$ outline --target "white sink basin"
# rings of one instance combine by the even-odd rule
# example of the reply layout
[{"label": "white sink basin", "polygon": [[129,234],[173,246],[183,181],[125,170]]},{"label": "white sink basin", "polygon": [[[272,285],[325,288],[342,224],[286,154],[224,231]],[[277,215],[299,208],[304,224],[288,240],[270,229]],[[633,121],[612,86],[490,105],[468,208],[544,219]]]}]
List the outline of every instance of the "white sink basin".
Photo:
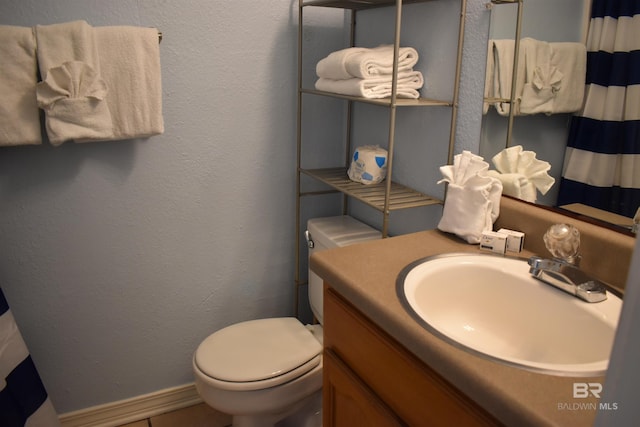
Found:
[{"label": "white sink basin", "polygon": [[607,300],[597,303],[588,303],[531,277],[527,260],[481,254],[449,254],[418,261],[406,267],[399,275],[397,285],[398,295],[408,311],[427,329],[444,339],[471,352],[505,363],[532,370],[556,375],[577,376],[603,375],[606,371],[622,304],[621,299],[607,291]]}]

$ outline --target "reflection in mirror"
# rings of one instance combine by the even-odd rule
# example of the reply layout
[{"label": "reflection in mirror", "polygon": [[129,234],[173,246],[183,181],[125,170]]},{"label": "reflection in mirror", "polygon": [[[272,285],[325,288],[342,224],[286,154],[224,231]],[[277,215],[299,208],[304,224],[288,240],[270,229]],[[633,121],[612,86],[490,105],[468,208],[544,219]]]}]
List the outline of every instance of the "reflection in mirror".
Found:
[{"label": "reflection in mirror", "polygon": [[[488,161],[507,146],[520,145],[526,150],[535,152],[538,159],[547,161],[552,165],[549,173],[555,180],[555,185],[544,195],[538,194],[537,202],[546,205],[555,206],[557,197],[571,114],[567,113],[551,114],[516,115],[510,140],[507,144],[507,130],[508,118],[493,107],[487,109],[483,119],[479,154]],[[586,4],[587,0],[567,0],[560,2],[552,0],[526,0],[521,4],[522,12],[521,37],[548,42],[583,42],[585,38],[585,15],[588,8]],[[490,42],[498,40],[514,40],[516,31],[518,4],[495,4],[491,11]],[[520,74],[519,80],[524,77],[524,64],[520,63],[515,70]],[[506,64],[502,64],[506,71],[513,73],[513,63],[510,70]],[[510,93],[510,85],[505,92]],[[519,58],[524,54],[521,49]]]},{"label": "reflection in mirror", "polygon": [[[611,201],[622,197],[609,190],[600,192],[595,196],[581,196],[587,193],[580,179],[589,182],[595,176],[602,175],[589,165],[606,164],[620,156],[597,155],[591,158],[580,149],[574,148],[576,143],[586,139],[589,145],[594,146],[594,134],[603,132],[592,127],[579,126],[580,121],[591,123],[597,117],[592,113],[585,114],[582,110],[582,98],[576,113],[555,111],[533,114],[521,114],[520,108],[523,98],[520,91],[518,102],[514,102],[513,128],[508,131],[509,104],[494,104],[489,108],[485,105],[479,154],[489,161],[506,147],[518,145],[536,154],[537,158],[548,161],[551,165],[549,173],[555,180],[555,184],[544,196],[538,191],[537,202],[549,206],[565,205],[583,215],[604,216],[614,223],[628,226],[640,202],[635,202],[634,195],[625,199],[622,208]],[[584,50],[597,51],[603,47],[599,44],[585,47],[588,28],[602,23],[602,17],[591,25],[589,21],[591,0],[527,0],[521,3],[522,12],[521,37],[518,56],[521,60],[517,66],[505,70],[518,73],[515,92],[525,83],[537,84],[532,77],[536,68],[532,66],[538,58],[544,58],[537,44],[534,50],[539,56],[527,61],[522,59],[525,54],[531,58],[527,45],[531,40],[554,46],[581,44]],[[490,42],[511,39],[512,46],[515,38],[518,4],[501,4],[492,7]],[[595,78],[587,72],[586,76],[587,90],[581,92],[580,97],[586,92],[585,102],[599,94],[589,84]],[[639,187],[627,173],[621,180],[607,185]],[[624,147],[639,145],[637,127],[636,133],[627,137]],[[546,80],[543,76],[542,81],[553,87],[554,79],[549,77],[553,73],[547,73]],[[487,70],[491,72],[489,64],[496,61],[489,49]],[[554,82],[575,83],[578,79],[568,80],[563,76]],[[563,166],[565,162],[573,164],[563,178]],[[600,7],[601,0],[594,0],[594,11],[598,15]],[[491,95],[488,91],[496,88],[488,86],[485,90],[485,99]],[[623,216],[611,215],[603,210],[619,213]],[[590,62],[596,54],[588,53]],[[496,83],[488,75],[487,82]],[[605,88],[611,84],[605,82],[601,83]],[[603,101],[598,99],[598,105],[603,105]],[[624,120],[622,117],[608,120]],[[567,141],[572,141],[567,150]],[[595,185],[587,185],[588,190]],[[609,146],[612,138],[608,136]]]}]

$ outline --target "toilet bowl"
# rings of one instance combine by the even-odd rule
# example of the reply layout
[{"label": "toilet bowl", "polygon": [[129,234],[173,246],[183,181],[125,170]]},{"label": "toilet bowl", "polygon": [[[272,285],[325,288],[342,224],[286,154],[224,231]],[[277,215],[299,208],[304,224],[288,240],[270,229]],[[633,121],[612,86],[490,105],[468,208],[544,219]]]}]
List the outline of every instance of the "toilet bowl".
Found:
[{"label": "toilet bowl", "polygon": [[[232,415],[234,427],[304,427],[321,427],[322,349],[322,279],[309,271],[309,299],[312,310],[320,325],[305,325],[292,316],[244,321],[224,328],[207,337],[195,351],[192,362],[196,388],[203,401],[214,409]],[[380,232],[348,216],[309,219],[307,235],[310,256],[314,251],[380,238]]]}]

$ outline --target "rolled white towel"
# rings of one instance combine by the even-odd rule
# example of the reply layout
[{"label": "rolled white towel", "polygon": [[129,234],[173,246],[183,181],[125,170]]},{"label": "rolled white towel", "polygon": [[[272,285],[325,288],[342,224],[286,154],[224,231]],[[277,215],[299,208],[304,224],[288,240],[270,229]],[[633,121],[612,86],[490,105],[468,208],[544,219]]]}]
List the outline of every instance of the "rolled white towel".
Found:
[{"label": "rolled white towel", "polygon": [[[394,47],[391,45],[382,45],[375,48],[352,47],[333,52],[326,57],[319,61],[316,67],[316,72],[318,77],[336,80],[356,78],[366,78],[392,74],[393,69]],[[419,58],[417,51],[411,47],[400,47],[398,55],[398,72],[404,72],[411,71],[417,62]]]},{"label": "rolled white towel", "polygon": [[[317,90],[353,96],[363,97],[373,99],[389,98],[392,93],[392,80],[391,76],[380,76],[363,79],[356,78],[337,80],[322,78],[318,79],[315,85]],[[417,71],[398,73],[396,95],[400,98],[406,98],[417,99],[420,95],[418,91],[424,84],[424,80],[422,74]]]}]

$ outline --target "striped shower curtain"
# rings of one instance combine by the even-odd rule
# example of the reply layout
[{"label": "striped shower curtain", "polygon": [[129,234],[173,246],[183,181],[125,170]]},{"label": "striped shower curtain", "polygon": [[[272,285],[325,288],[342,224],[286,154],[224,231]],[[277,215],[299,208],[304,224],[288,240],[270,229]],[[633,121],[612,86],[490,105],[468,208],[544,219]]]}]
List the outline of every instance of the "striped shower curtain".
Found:
[{"label": "striped shower curtain", "polygon": [[623,215],[632,218],[640,205],[640,0],[593,0],[587,43],[587,63],[586,90],[581,112],[572,118],[558,198],[558,206],[572,203],[580,203]]},{"label": "striped shower curtain", "polygon": [[60,425],[54,408],[49,398],[25,344],[3,293],[0,288],[0,427],[56,427]]}]

